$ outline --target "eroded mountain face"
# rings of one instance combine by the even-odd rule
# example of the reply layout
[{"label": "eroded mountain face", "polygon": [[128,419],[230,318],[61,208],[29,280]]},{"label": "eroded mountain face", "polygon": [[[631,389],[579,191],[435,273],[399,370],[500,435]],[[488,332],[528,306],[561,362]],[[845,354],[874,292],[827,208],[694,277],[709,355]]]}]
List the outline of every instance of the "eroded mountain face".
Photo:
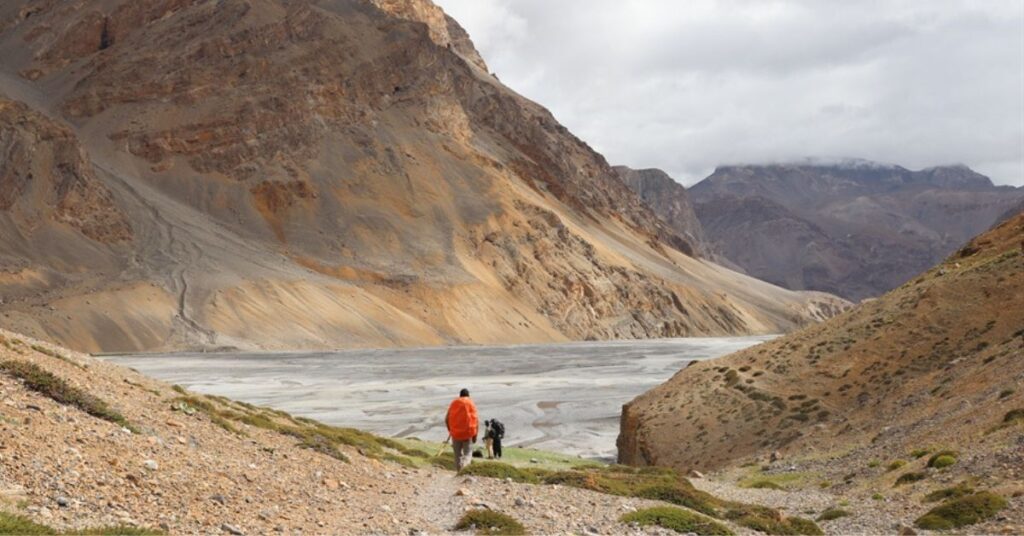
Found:
[{"label": "eroded mountain face", "polygon": [[703,229],[698,219],[686,189],[663,171],[658,169],[646,169],[638,170],[623,166],[615,166],[615,170],[623,182],[657,215],[674,231],[685,239],[686,243],[682,246],[683,252],[704,258],[713,258],[712,251],[705,238]]},{"label": "eroded mountain face", "polygon": [[[110,268],[90,277],[21,253],[6,261],[7,280],[38,274],[61,283],[4,305],[7,326],[89,351],[222,346],[292,348],[507,342],[765,332],[789,329],[842,307],[841,300],[788,292],[688,258],[685,239],[661,221],[625,186],[605,160],[561,126],[545,109],[511,92],[490,75],[462,28],[427,1],[141,0],[23,1],[0,5],[0,91],[54,118],[85,147],[81,175],[95,177],[97,197],[109,190],[106,203],[91,203],[107,230],[101,257]],[[5,227],[4,240],[20,239]]]},{"label": "eroded mountain face", "polygon": [[1018,390],[1024,375],[1024,214],[1019,214],[968,243],[947,260],[898,289],[828,321],[711,362],[694,362],[667,382],[637,398],[624,408],[618,458],[623,463],[705,470],[735,466],[779,452],[788,465],[801,464],[822,472],[822,480],[863,478],[869,460],[905,459],[909,452],[938,445],[958,451],[971,465],[954,469],[946,478],[954,482],[958,474],[997,484],[1001,478],[1020,478],[1006,472],[1007,467],[1020,467],[1019,423],[1011,417],[1024,406],[1024,395]]},{"label": "eroded mountain face", "polygon": [[791,289],[816,289],[856,300],[876,296],[898,286],[935,263],[993,224],[997,217],[1024,197],[1020,189],[993,186],[989,179],[962,166],[939,167],[918,171],[854,160],[844,164],[817,164],[720,167],[715,173],[689,190],[696,203],[697,214],[713,246],[748,274]]}]

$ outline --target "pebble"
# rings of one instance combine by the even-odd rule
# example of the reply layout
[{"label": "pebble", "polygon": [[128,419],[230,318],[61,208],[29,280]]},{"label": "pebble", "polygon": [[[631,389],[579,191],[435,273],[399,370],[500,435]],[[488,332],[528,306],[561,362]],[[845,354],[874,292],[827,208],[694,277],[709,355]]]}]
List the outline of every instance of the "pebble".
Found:
[{"label": "pebble", "polygon": [[152,471],[156,471],[159,467],[158,463],[154,460],[150,459],[148,459],[143,462],[144,467],[148,470]]},{"label": "pebble", "polygon": [[63,507],[67,507],[71,504],[68,498],[61,496],[56,498],[56,502],[58,506]]},{"label": "pebble", "polygon": [[241,529],[233,525],[226,523],[221,525],[222,532],[223,531],[236,536],[241,536],[244,534]]}]

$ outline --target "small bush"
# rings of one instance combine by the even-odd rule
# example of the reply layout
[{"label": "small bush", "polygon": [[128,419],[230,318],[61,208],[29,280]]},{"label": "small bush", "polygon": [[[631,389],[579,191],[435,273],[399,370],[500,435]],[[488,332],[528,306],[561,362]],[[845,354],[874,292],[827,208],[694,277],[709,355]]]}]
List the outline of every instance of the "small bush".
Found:
[{"label": "small bush", "polygon": [[70,385],[60,378],[30,362],[14,360],[10,360],[0,363],[0,371],[23,381],[25,387],[50,398],[60,404],[75,407],[90,415],[128,428],[132,428],[125,417],[108,406],[106,402],[88,393]]},{"label": "small bush", "polygon": [[644,526],[657,526],[683,533],[693,533],[701,535],[721,535],[725,536],[734,534],[727,527],[707,517],[675,507],[656,507],[641,510],[623,515],[620,519],[621,522],[629,524],[634,523]]},{"label": "small bush", "polygon": [[959,498],[974,493],[974,489],[963,483],[962,483],[954,487],[940,489],[929,493],[923,498],[927,502],[934,502],[951,499]]},{"label": "small bush", "polygon": [[895,486],[899,486],[905,484],[916,482],[923,480],[927,478],[927,473],[923,472],[910,472],[902,475],[895,481]]},{"label": "small bush", "polygon": [[881,462],[877,460],[873,460],[868,463],[868,467],[871,468],[876,468],[880,466]]},{"label": "small bush", "polygon": [[62,534],[73,536],[162,536],[164,532],[123,525],[115,526],[89,528],[70,532],[59,532],[50,527],[36,523],[25,517],[4,512],[0,512],[0,534],[22,535],[27,536],[55,535]]},{"label": "small bush", "polygon": [[937,464],[946,464],[941,467],[946,467],[955,463],[959,455],[956,451],[948,450],[943,450],[931,456],[928,461],[927,467],[940,468]]},{"label": "small bush", "polygon": [[1012,423],[1019,421],[1024,421],[1024,409],[1016,409],[1012,410],[1005,414],[1003,422],[1007,424]]},{"label": "small bush", "polygon": [[1015,393],[1015,389],[1003,389],[999,394],[999,399],[1003,399],[1008,397]]},{"label": "small bush", "polygon": [[956,457],[950,456],[940,456],[932,463],[931,467],[938,469],[940,469],[954,465],[957,461]]},{"label": "small bush", "polygon": [[825,534],[813,521],[797,517],[782,518],[776,511],[773,515],[767,515],[756,513],[749,513],[735,520],[739,525],[771,535],[796,535],[819,536]]},{"label": "small bush", "polygon": [[505,514],[486,509],[475,509],[467,512],[462,516],[454,528],[456,530],[475,530],[476,534],[489,535],[526,535],[525,527],[515,519]]},{"label": "small bush", "polygon": [[463,468],[460,473],[462,475],[468,475],[492,478],[503,479],[510,478],[516,482],[536,484],[540,482],[538,475],[531,469],[521,469],[517,467],[503,463],[497,462],[477,462]]},{"label": "small bush", "polygon": [[872,500],[879,501],[884,500],[885,497],[882,494],[878,493],[873,493],[871,497]]},{"label": "small bush", "polygon": [[845,510],[836,508],[831,508],[826,510],[819,515],[817,519],[819,521],[829,521],[852,515],[851,513]]},{"label": "small bush", "polygon": [[915,525],[925,530],[948,530],[968,526],[990,518],[1007,506],[1006,500],[1002,497],[989,492],[980,492],[975,494],[949,500],[930,510],[915,521]]},{"label": "small bush", "polygon": [[744,487],[759,489],[764,489],[783,490],[784,488],[778,484],[769,480],[757,480]]},{"label": "small bush", "polygon": [[915,459],[918,459],[930,453],[930,449],[914,449],[909,455]]}]

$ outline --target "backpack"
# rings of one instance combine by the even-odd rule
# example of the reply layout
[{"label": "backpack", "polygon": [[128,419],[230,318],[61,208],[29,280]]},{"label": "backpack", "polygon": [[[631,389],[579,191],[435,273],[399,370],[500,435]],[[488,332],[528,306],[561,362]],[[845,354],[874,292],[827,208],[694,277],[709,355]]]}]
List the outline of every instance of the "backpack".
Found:
[{"label": "backpack", "polygon": [[491,424],[494,436],[499,439],[503,438],[505,434],[505,429],[504,425],[500,422],[492,419]]}]

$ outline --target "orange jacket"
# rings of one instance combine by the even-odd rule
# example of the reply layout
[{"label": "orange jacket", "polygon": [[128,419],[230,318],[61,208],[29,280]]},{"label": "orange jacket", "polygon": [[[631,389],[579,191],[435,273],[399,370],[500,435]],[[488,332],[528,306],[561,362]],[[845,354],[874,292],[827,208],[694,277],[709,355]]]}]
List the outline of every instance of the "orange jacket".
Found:
[{"label": "orange jacket", "polygon": [[446,424],[449,432],[453,440],[466,441],[472,439],[478,435],[478,419],[477,410],[472,400],[468,397],[460,397],[451,402],[446,417]]}]

